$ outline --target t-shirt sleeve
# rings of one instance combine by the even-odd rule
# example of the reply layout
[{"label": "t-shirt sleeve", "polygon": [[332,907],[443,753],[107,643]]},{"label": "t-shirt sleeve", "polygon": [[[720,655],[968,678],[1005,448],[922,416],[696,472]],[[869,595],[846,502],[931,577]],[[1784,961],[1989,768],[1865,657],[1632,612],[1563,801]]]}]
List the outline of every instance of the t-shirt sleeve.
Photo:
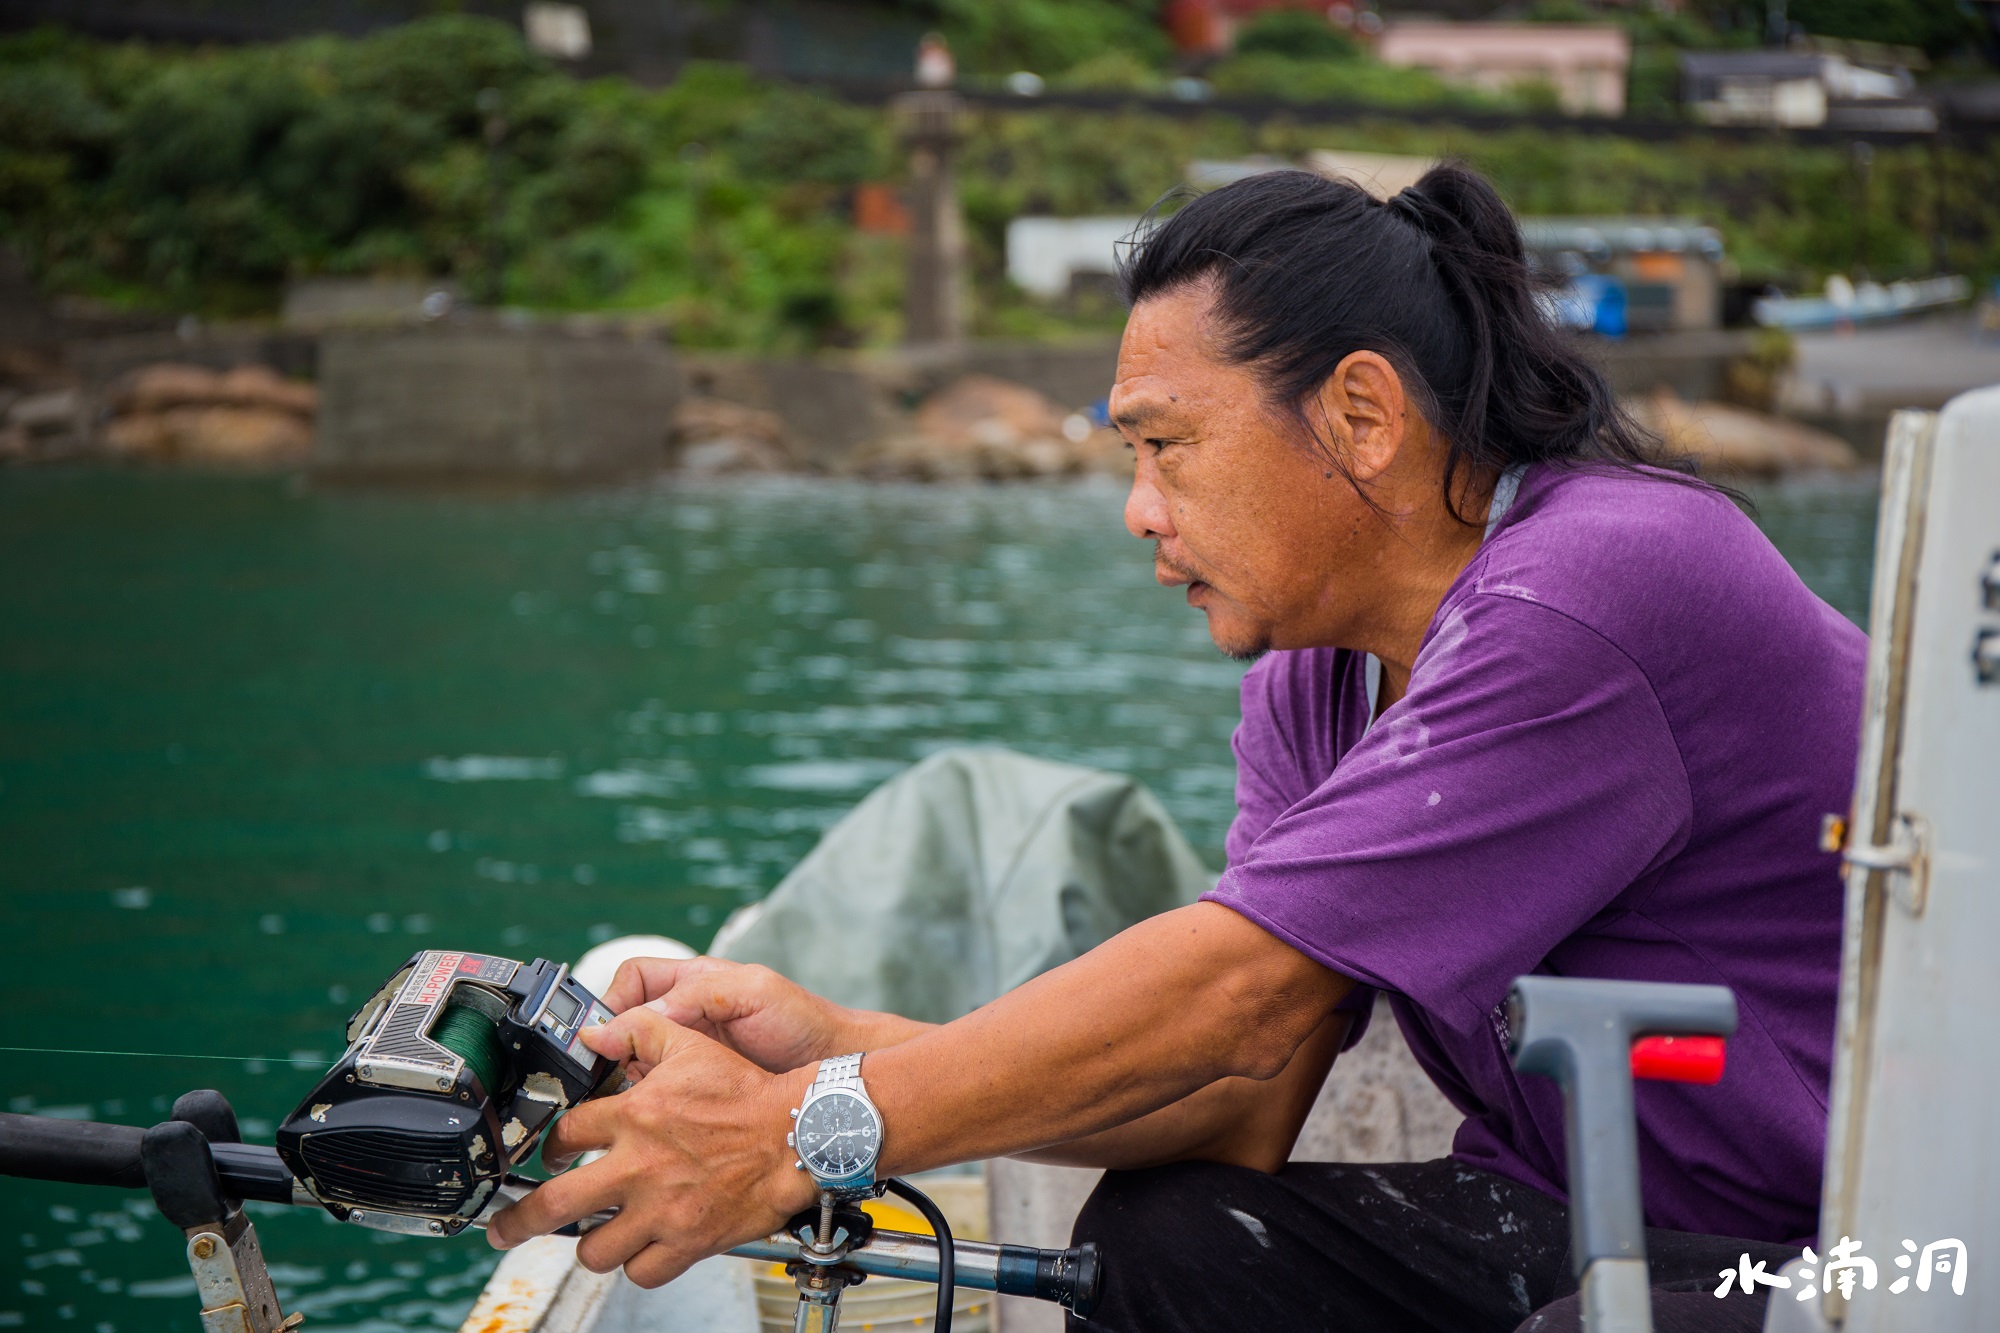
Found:
[{"label": "t-shirt sleeve", "polygon": [[1236,910],[1326,965],[1375,987],[1398,992],[1451,1028],[1469,1031],[1484,1024],[1510,983],[1677,852],[1689,834],[1691,803],[1685,767],[1650,683],[1632,660],[1598,633],[1555,610],[1513,595],[1475,594],[1450,610],[1416,661],[1408,691],[1340,761],[1328,779],[1277,815],[1232,863],[1208,898]]},{"label": "t-shirt sleeve", "polygon": [[1236,814],[1224,840],[1227,865],[1236,865],[1272,823],[1312,788],[1294,746],[1302,728],[1311,720],[1295,716],[1287,672],[1294,665],[1289,657],[1272,654],[1262,659],[1247,672],[1241,686],[1241,719],[1230,741],[1236,764]]}]

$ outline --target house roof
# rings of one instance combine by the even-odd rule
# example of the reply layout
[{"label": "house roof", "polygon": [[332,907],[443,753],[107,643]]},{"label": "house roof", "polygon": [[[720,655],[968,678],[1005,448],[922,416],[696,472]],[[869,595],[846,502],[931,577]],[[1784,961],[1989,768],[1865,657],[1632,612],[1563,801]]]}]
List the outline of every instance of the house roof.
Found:
[{"label": "house roof", "polygon": [[1606,216],[1600,217],[1529,217],[1520,220],[1524,244],[1528,250],[1545,253],[1571,250],[1590,255],[1607,256],[1615,254],[1658,252],[1691,253],[1716,260],[1724,251],[1720,232],[1695,218]]},{"label": "house roof", "polygon": [[1461,23],[1401,19],[1388,25],[1377,42],[1377,54],[1388,63],[1473,68],[1490,65],[1547,67],[1605,65],[1623,67],[1630,61],[1631,41],[1624,29],[1600,25]]},{"label": "house roof", "polygon": [[1819,79],[1823,59],[1816,55],[1783,51],[1726,51],[1722,52],[1686,52],[1680,56],[1680,68],[1685,75],[1699,79],[1722,78],[1766,78],[1779,80]]}]

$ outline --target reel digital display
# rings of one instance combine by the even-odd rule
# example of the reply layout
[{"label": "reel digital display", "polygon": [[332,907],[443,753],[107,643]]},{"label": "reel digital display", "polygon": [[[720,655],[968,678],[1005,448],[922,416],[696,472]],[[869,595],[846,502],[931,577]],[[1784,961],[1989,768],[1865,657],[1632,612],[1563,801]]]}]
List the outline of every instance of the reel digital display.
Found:
[{"label": "reel digital display", "polygon": [[425,951],[414,956],[348,1021],[348,1049],[276,1132],[277,1151],[304,1189],[341,1219],[394,1232],[455,1235],[483,1211],[510,1170],[526,1161],[556,1115],[617,1082],[617,1065],[581,1044],[582,1031],[610,1020],[611,1013],[561,965],[538,959],[529,963],[476,953]]}]

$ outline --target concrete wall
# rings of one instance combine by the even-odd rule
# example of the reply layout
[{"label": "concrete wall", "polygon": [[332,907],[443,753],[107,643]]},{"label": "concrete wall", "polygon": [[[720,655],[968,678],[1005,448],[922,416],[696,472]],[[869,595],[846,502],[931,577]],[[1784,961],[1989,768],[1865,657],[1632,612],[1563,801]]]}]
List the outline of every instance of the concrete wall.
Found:
[{"label": "concrete wall", "polygon": [[1756,331],[1716,329],[1675,332],[1611,342],[1590,342],[1588,352],[1602,367],[1614,391],[1623,396],[1650,394],[1663,387],[1690,401],[1724,398],[1729,364],[1753,355],[1757,340]]},{"label": "concrete wall", "polygon": [[659,341],[618,335],[579,336],[561,331],[438,328],[332,332],[323,338],[320,356],[321,408],[313,466],[324,474],[399,478],[451,475],[554,481],[608,479],[641,475],[666,467],[671,416],[682,394],[682,375],[675,355]]}]

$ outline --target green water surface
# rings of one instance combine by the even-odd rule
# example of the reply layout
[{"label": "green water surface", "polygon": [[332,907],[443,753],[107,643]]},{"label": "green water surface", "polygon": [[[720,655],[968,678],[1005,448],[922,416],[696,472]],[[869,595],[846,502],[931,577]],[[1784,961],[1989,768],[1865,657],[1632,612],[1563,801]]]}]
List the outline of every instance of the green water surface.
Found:
[{"label": "green water surface", "polygon": [[[1114,486],[909,488],[799,480],[532,498],[326,492],[287,478],[18,469],[0,473],[0,980],[12,1045],[259,1057],[232,1061],[1,1053],[0,1098],[9,1110],[150,1124],[188,1087],[221,1088],[261,1142],[337,1052],[340,1025],[358,997],[424,946],[572,958],[598,939],[645,930],[704,944],[729,911],[762,895],[869,787],[940,746],[981,741],[1131,773],[1150,783],[1214,864],[1230,814],[1237,666],[1214,653],[1197,614],[1151,582],[1150,548],[1124,534]],[[0,1179],[0,1328],[195,1331],[199,1321],[177,1236],[140,1195]],[[361,1232],[317,1213],[271,1207],[255,1216],[283,1296],[317,1331],[456,1328],[494,1260],[477,1236],[444,1243]],[[1857,620],[1865,613],[1875,502],[1871,485],[1817,482],[1760,490],[1761,520],[1811,585]]]}]

